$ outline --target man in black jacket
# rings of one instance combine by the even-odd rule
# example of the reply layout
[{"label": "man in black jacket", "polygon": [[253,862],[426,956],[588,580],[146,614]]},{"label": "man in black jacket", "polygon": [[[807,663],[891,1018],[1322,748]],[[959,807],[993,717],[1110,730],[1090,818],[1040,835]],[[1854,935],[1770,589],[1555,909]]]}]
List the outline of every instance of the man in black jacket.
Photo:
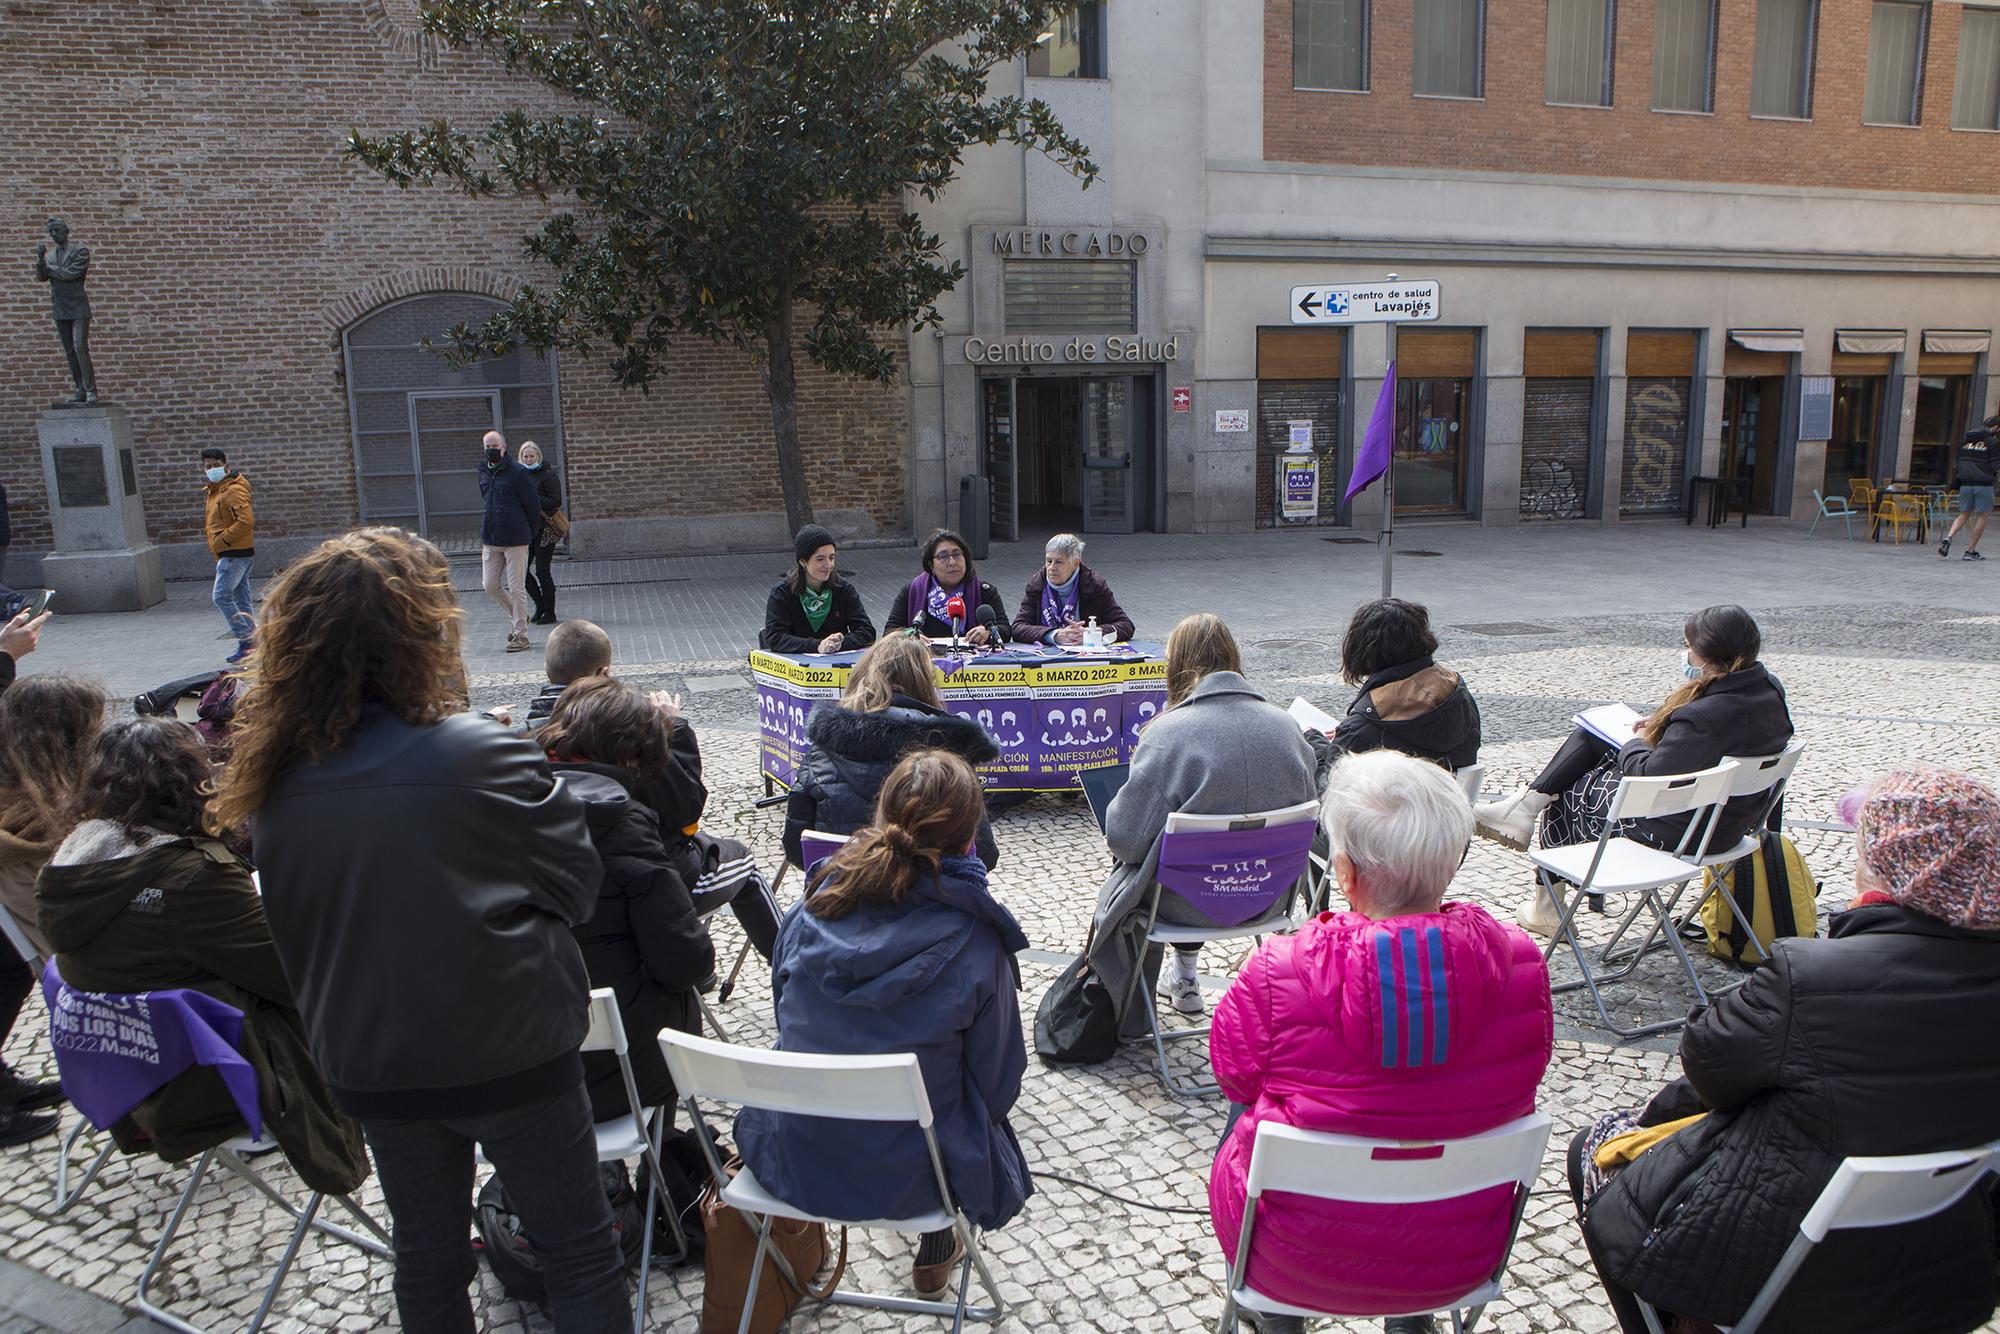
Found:
[{"label": "man in black jacket", "polygon": [[2000,439],[1996,438],[1995,428],[2000,426],[2000,416],[1986,418],[1983,429],[1968,431],[1959,449],[1955,477],[1958,488],[1958,514],[1938,548],[1939,557],[1948,557],[1952,541],[1970,518],[1972,526],[1972,535],[1960,559],[1967,561],[1984,561],[1977,548],[1994,505],[1996,477],[2000,477]]},{"label": "man in black jacket", "polygon": [[508,652],[524,651],[530,646],[526,630],[529,605],[525,582],[529,547],[543,520],[539,491],[531,473],[506,457],[507,443],[500,431],[490,431],[483,437],[484,459],[476,472],[484,506],[481,525],[483,587],[486,593],[506,610],[511,622],[506,648]]}]

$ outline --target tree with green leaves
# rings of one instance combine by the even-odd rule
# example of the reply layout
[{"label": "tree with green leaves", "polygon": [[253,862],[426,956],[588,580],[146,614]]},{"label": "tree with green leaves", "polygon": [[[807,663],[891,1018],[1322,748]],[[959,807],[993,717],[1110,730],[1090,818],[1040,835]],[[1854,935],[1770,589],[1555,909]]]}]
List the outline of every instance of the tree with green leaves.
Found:
[{"label": "tree with green leaves", "polygon": [[449,46],[489,49],[508,71],[552,88],[560,115],[512,109],[475,132],[445,122],[377,137],[353,131],[345,152],[400,186],[443,181],[473,196],[533,196],[553,210],[524,248],[553,274],[478,326],[452,328],[450,355],[460,362],[522,346],[595,354],[608,345],[615,379],[642,392],[666,368],[675,339],[691,335],[743,349],[757,366],[769,399],[787,517],[794,531],[814,517],[798,441],[796,344],[822,369],[886,383],[896,379],[903,334],[942,322],[934,302],[964,275],[909,206],[942,195],[971,145],[1010,143],[1049,154],[1087,184],[1097,175],[1086,146],[1065,131],[1044,101],[988,94],[990,75],[1036,46],[1064,6],[1047,0],[431,0],[424,26]]}]

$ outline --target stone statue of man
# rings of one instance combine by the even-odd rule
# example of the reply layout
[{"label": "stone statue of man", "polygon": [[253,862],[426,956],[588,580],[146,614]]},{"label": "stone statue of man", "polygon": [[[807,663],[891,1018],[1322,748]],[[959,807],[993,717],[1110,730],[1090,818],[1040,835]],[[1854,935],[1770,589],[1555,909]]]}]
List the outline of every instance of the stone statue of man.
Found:
[{"label": "stone statue of man", "polygon": [[54,246],[53,252],[47,244],[37,245],[35,277],[50,284],[53,316],[76,388],[72,403],[85,404],[96,402],[94,371],[89,350],[88,333],[92,312],[84,286],[91,255],[86,245],[70,245],[68,227],[61,218],[50,219],[46,228]]}]

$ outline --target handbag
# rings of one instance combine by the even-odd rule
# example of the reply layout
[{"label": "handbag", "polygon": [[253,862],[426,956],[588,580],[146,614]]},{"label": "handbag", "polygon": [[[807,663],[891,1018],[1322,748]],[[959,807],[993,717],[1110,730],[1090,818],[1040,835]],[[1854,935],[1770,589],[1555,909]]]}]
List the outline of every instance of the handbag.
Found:
[{"label": "handbag", "polygon": [[1078,1065],[1099,1063],[1111,1058],[1118,1049],[1118,1019],[1112,993],[1088,962],[1089,941],[1084,949],[1045,992],[1037,1008],[1034,1033],[1036,1054],[1045,1065]]},{"label": "handbag", "polygon": [[545,540],[551,544],[555,541],[566,539],[571,532],[571,522],[560,506],[544,515]]},{"label": "handbag", "polygon": [[[723,1202],[720,1187],[711,1175],[701,1191],[700,1212],[704,1237],[704,1274],[700,1334],[734,1334],[740,1326],[757,1234],[747,1215]],[[842,1227],[838,1260],[824,1286],[794,1287],[773,1259],[765,1258],[750,1323],[751,1334],[774,1334],[806,1295],[821,1301],[833,1294],[844,1272],[847,1259],[847,1234]],[[828,1251],[826,1229],[823,1223],[774,1217],[769,1246],[783,1254],[792,1274],[804,1285],[821,1269]],[[732,1157],[724,1169],[733,1178],[742,1167],[741,1157]]]}]

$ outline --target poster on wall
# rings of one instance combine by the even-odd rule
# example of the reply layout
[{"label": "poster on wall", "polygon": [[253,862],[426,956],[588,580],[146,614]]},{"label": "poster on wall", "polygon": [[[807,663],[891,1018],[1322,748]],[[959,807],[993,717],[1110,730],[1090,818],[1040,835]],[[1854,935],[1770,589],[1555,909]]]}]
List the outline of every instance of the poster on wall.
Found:
[{"label": "poster on wall", "polygon": [[1313,424],[1311,420],[1288,420],[1288,452],[1297,453],[1311,452],[1313,443]]},{"label": "poster on wall", "polygon": [[1830,376],[1805,376],[1800,378],[1800,394],[1799,439],[1805,441],[1825,441],[1831,438],[1834,414],[1835,378]]},{"label": "poster on wall", "polygon": [[1281,518],[1289,522],[1316,518],[1319,510],[1319,459],[1313,455],[1281,457],[1278,461],[1278,489],[1281,499]]}]

